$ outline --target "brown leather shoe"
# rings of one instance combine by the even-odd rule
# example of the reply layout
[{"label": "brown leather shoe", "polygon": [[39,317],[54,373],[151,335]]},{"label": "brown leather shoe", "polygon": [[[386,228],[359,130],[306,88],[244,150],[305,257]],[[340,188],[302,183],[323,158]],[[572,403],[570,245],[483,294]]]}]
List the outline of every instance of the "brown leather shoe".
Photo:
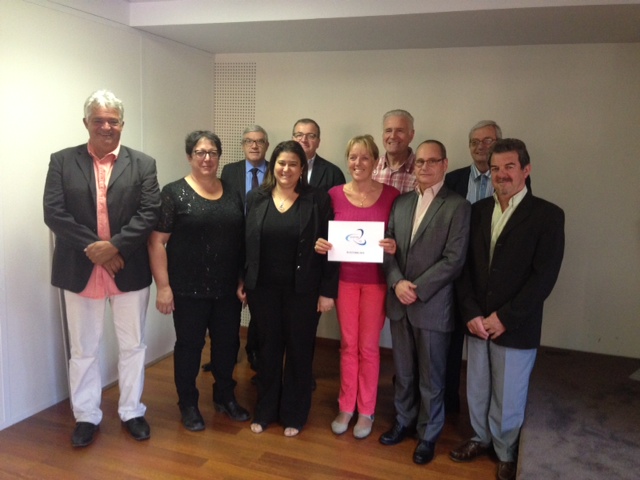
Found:
[{"label": "brown leather shoe", "polygon": [[498,465],[497,472],[497,480],[515,480],[516,476],[517,467],[516,466],[516,462],[504,462],[500,461]]},{"label": "brown leather shoe", "polygon": [[470,440],[460,446],[456,449],[450,452],[449,456],[453,461],[460,462],[468,462],[473,460],[478,456],[486,454],[489,450],[489,446],[484,446],[480,443],[476,441]]}]

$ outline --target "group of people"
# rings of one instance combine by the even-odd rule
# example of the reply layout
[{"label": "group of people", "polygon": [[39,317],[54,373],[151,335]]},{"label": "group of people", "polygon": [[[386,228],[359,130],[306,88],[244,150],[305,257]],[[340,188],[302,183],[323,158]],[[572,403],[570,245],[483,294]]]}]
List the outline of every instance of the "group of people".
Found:
[{"label": "group of people", "polygon": [[[383,116],[382,155],[370,134],[351,138],[345,152],[348,183],[339,167],[317,155],[321,127],[308,117],[294,123],[291,140],[278,143],[267,162],[268,134],[260,125],[249,126],[241,135],[244,160],[226,165],[218,177],[222,147],[220,139],[211,131],[194,131],[185,138],[185,151],[190,170],[186,176],[159,189],[154,159],[119,143],[124,123],[124,105],[111,91],[95,91],[85,102],[83,121],[89,133],[88,143],[52,154],[44,192],[44,220],[56,236],[51,283],[64,291],[71,350],[69,364],[71,401],[76,422],[71,445],[82,448],[93,441],[102,419],[98,354],[106,303],[111,303],[119,348],[120,418],[136,441],[150,438],[141,397],[144,378],[144,325],[152,275],[157,287],[156,308],[172,316],[175,328],[174,375],[183,427],[193,431],[204,430],[196,382],[206,335],[210,335],[214,407],[236,421],[251,420],[250,429],[257,434],[279,421],[288,437],[299,435],[307,420],[315,381],[312,372],[315,338],[319,316],[335,307],[341,332],[339,409],[330,427],[337,436],[346,432],[355,416],[354,437],[369,437],[374,422],[380,362],[379,343],[385,317],[390,320],[394,366],[395,423],[378,440],[384,445],[396,445],[415,433],[418,440],[412,460],[419,465],[431,462],[447,413],[460,411],[459,391],[463,341],[467,337],[467,397],[474,437],[449,454],[452,461],[469,461],[493,448],[499,460],[497,478],[515,478],[519,433],[523,421],[529,378],[540,341],[543,303],[556,282],[564,251],[564,214],[560,208],[532,195],[529,175],[532,168],[524,142],[505,138],[494,121],[479,122],[468,134],[472,165],[448,173],[447,148],[437,140],[424,140],[413,153],[414,119],[406,110],[392,110]],[[328,221],[383,221],[386,234],[380,242],[384,263],[329,262]],[[251,314],[245,351],[256,374],[257,402],[252,416],[235,398],[233,373],[239,348],[240,313],[247,304]]]}]

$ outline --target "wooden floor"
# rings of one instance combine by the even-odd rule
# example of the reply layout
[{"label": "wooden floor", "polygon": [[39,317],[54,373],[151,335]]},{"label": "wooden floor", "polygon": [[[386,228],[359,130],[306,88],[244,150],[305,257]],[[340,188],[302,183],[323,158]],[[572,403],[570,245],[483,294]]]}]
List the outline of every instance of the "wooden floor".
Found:
[{"label": "wooden floor", "polygon": [[[0,478],[43,479],[332,479],[491,479],[495,478],[496,461],[486,457],[467,464],[453,463],[447,453],[471,434],[465,405],[460,416],[450,416],[436,450],[436,458],[428,466],[417,466],[411,461],[415,440],[409,439],[393,447],[379,445],[378,437],[392,425],[394,417],[392,401],[392,360],[389,352],[383,352],[377,412],[372,435],[365,440],[355,440],[351,429],[340,437],[330,431],[330,424],[337,412],[337,397],[339,386],[339,355],[337,341],[319,340],[314,369],[317,380],[309,422],[298,437],[285,439],[281,426],[274,425],[258,436],[249,430],[249,422],[237,423],[214,411],[212,403],[211,375],[205,374],[199,376],[200,408],[206,422],[206,431],[190,433],[181,426],[173,378],[173,359],[169,357],[148,368],[143,399],[148,408],[146,417],[151,426],[151,440],[135,442],[121,425],[117,413],[118,388],[110,388],[103,393],[104,418],[95,442],[87,448],[75,449],[71,447],[70,438],[74,423],[68,400],[64,401],[36,415],[0,432]],[[249,381],[252,375],[242,349],[241,358],[236,369],[237,399],[250,410],[255,403],[255,389]]]}]

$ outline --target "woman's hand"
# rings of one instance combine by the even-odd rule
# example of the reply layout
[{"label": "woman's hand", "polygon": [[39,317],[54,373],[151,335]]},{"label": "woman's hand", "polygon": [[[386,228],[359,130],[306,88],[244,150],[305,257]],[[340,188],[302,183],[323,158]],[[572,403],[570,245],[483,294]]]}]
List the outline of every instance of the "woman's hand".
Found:
[{"label": "woman's hand", "polygon": [[168,286],[164,287],[157,288],[156,309],[163,314],[170,314],[175,310],[174,301],[174,297],[172,291],[172,289]]},{"label": "woman's hand", "polygon": [[330,243],[326,240],[322,238],[318,238],[315,244],[314,248],[315,252],[319,254],[326,255],[327,252],[332,249],[332,244]]},{"label": "woman's hand", "polygon": [[385,238],[379,242],[379,245],[383,248],[384,252],[390,255],[395,255],[396,251],[397,245],[395,240],[391,238]]},{"label": "woman's hand", "polygon": [[247,304],[247,297],[246,293],[244,289],[244,282],[241,280],[239,280],[238,285],[236,292],[237,297],[242,303],[242,307],[245,308]]},{"label": "woman's hand", "polygon": [[329,311],[334,308],[334,299],[322,296],[319,296],[318,300],[317,309],[318,312],[323,313]]}]

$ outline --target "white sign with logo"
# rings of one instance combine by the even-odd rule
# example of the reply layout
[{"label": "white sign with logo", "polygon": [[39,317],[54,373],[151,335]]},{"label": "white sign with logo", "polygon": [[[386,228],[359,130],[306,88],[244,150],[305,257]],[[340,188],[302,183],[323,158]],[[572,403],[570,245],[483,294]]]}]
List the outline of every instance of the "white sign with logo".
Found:
[{"label": "white sign with logo", "polygon": [[332,248],[328,253],[328,261],[352,262],[369,263],[383,263],[383,248],[378,244],[384,237],[384,222],[329,221],[328,232],[328,241],[332,244]]}]

